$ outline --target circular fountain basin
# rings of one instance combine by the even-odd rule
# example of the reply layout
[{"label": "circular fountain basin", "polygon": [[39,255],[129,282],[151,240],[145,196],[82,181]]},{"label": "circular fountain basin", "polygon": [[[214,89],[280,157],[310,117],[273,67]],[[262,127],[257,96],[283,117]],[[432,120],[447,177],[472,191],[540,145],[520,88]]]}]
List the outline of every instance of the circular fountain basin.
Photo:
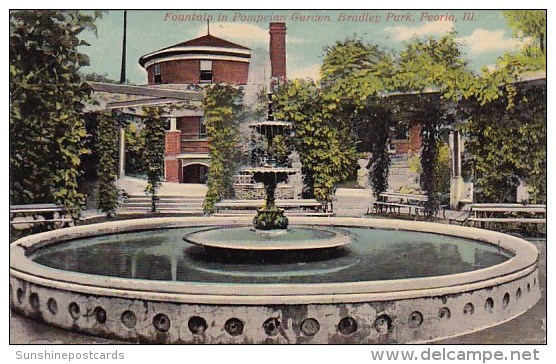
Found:
[{"label": "circular fountain basin", "polygon": [[[89,334],[142,342],[167,343],[403,343],[426,342],[472,332],[510,320],[534,305],[540,297],[537,267],[538,252],[533,245],[516,237],[479,229],[430,223],[372,219],[326,218],[291,218],[290,225],[293,229],[327,231],[349,231],[350,245],[319,251],[279,251],[272,255],[235,255],[231,249],[220,249],[218,254],[211,254],[205,249],[182,240],[184,236],[220,229],[238,231],[250,222],[250,218],[189,218],[146,219],[112,222],[64,229],[27,237],[14,242],[10,248],[10,300],[12,308],[23,315],[60,327]],[[220,230],[224,235],[232,237],[227,230]]]},{"label": "circular fountain basin", "polygon": [[348,232],[344,230],[319,228],[311,228],[303,227],[284,230],[257,230],[250,227],[238,227],[228,228],[217,227],[199,231],[188,234],[183,238],[186,242],[211,248],[253,251],[293,251],[337,248],[349,244],[351,240]]}]

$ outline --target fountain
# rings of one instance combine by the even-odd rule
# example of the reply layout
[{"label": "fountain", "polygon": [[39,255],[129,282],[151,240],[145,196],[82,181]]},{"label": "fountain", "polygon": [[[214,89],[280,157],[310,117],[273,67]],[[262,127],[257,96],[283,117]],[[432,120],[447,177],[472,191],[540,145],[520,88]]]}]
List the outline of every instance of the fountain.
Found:
[{"label": "fountain", "polygon": [[22,238],[10,245],[10,305],[15,312],[50,325],[77,332],[135,342],[164,343],[420,343],[465,334],[503,323],[522,314],[538,302],[541,294],[537,269],[538,252],[533,245],[517,237],[475,228],[424,222],[359,218],[285,217],[274,201],[274,190],[294,169],[272,165],[272,136],[291,128],[289,123],[270,120],[251,125],[267,138],[270,154],[265,166],[247,169],[266,189],[266,202],[255,217],[169,217],[106,222],[57,230]]},{"label": "fountain", "polygon": [[255,229],[262,230],[286,229],[288,224],[288,219],[284,215],[284,211],[275,205],[275,190],[278,183],[287,181],[288,175],[294,174],[298,172],[296,169],[284,167],[277,168],[274,153],[274,137],[277,135],[284,135],[286,130],[292,127],[291,123],[283,121],[274,121],[270,110],[268,121],[253,123],[249,126],[267,138],[267,163],[263,166],[259,168],[248,168],[243,171],[252,174],[255,181],[263,183],[266,193],[264,206],[258,210],[257,215],[254,219],[253,224]]},{"label": "fountain", "polygon": [[[238,227],[211,229],[191,233],[184,237],[184,241],[209,248],[227,249],[235,251],[268,252],[277,251],[286,252],[306,250],[329,249],[334,249],[350,243],[349,232],[328,228],[300,228],[288,229],[288,219],[284,214],[284,210],[276,206],[275,199],[275,191],[278,183],[286,182],[289,175],[300,173],[298,169],[282,166],[277,166],[274,149],[274,140],[276,135],[285,135],[292,127],[291,122],[274,120],[272,105],[272,94],[269,94],[268,117],[267,121],[253,122],[248,126],[266,138],[266,160],[261,167],[244,168],[243,172],[252,175],[255,182],[263,183],[265,192],[265,202],[253,219],[253,228],[245,227]],[[304,239],[293,239],[300,236]]]}]

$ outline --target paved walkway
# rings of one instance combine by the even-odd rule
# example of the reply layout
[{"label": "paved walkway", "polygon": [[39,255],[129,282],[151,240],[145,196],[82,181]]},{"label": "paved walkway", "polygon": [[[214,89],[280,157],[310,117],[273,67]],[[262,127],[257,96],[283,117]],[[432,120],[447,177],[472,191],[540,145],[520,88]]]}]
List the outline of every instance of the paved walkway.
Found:
[{"label": "paved walkway", "polygon": [[336,216],[351,217],[361,217],[365,215],[367,211],[372,205],[374,201],[372,190],[368,189],[338,188],[336,191],[333,203],[334,211]]},{"label": "paved walkway", "polygon": [[[193,184],[171,183],[163,182],[158,192],[158,196],[172,196],[195,197],[204,197],[207,191],[206,185],[202,184]],[[147,180],[126,176],[117,180],[117,184],[116,182],[118,188],[123,189],[130,195],[143,195],[147,184]]]}]

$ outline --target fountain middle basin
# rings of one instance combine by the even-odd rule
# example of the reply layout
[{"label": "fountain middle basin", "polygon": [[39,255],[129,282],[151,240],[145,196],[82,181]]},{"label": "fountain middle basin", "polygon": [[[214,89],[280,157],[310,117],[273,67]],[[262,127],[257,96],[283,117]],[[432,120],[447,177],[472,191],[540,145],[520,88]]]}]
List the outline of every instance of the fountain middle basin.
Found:
[{"label": "fountain middle basin", "polygon": [[13,309],[24,315],[70,330],[133,341],[179,343],[287,343],[345,343],[424,342],[471,332],[504,322],[523,313],[540,299],[537,268],[537,251],[532,245],[518,238],[486,230],[420,222],[371,219],[327,218],[291,218],[291,228],[303,231],[313,226],[320,231],[336,231],[350,235],[351,245],[293,256],[286,252],[257,256],[237,256],[228,250],[221,250],[216,259],[203,248],[184,242],[182,238],[191,234],[218,229],[246,229],[251,218],[162,218],[112,222],[59,230],[24,238],[11,245],[10,295]]}]

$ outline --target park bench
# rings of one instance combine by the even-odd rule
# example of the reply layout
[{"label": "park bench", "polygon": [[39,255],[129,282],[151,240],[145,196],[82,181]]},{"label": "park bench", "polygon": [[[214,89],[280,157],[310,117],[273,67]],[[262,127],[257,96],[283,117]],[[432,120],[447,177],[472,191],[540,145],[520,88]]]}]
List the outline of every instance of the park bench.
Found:
[{"label": "park bench", "polygon": [[[276,200],[275,202],[278,207],[285,210],[285,214],[288,216],[319,216],[324,217],[331,216],[334,214],[328,211],[326,205],[314,199],[290,199],[286,200]],[[253,214],[264,205],[265,201],[260,199],[256,200],[223,200],[215,204],[215,212],[214,216],[236,216],[240,215]]]},{"label": "park bench", "polygon": [[378,200],[374,202],[372,207],[367,212],[367,214],[374,213],[378,214],[393,213],[402,214],[402,211],[407,212],[408,216],[413,214],[416,218],[420,215],[424,215],[425,206],[424,205],[428,200],[428,196],[421,194],[408,194],[392,192],[383,192],[379,193]]},{"label": "park bench", "polygon": [[74,222],[73,218],[69,217],[65,208],[53,203],[47,203],[45,204],[11,205],[10,206],[10,224],[14,229],[21,230],[27,229],[39,224],[47,224],[55,228],[60,228],[72,225]]},{"label": "park bench", "polygon": [[532,204],[532,205],[513,203],[487,203],[483,204],[470,204],[465,207],[463,213],[455,217],[449,219],[449,223],[460,223],[463,225],[487,228],[491,228],[494,225],[520,225],[531,224],[537,226],[541,224],[546,224],[546,205],[540,205]]}]

